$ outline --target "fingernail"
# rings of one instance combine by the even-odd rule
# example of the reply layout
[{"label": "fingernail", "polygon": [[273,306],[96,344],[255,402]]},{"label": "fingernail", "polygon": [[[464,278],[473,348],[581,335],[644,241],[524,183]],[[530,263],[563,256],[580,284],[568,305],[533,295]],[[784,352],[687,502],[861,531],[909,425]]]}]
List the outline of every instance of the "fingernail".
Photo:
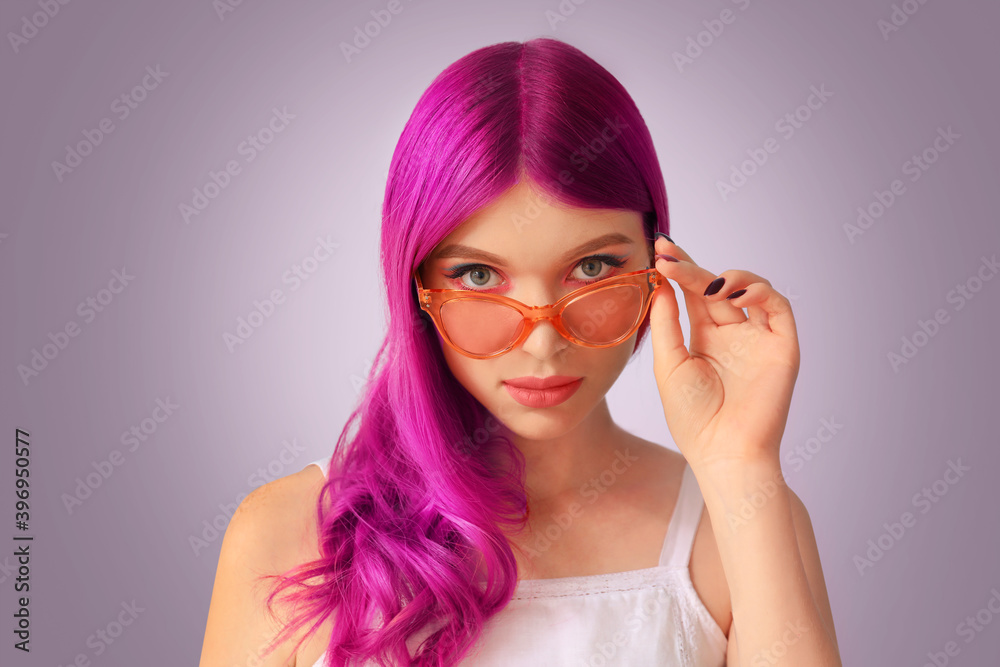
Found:
[{"label": "fingernail", "polygon": [[746,289],[745,288],[734,292],[725,298],[730,299],[734,299],[739,297],[746,293]]},{"label": "fingernail", "polygon": [[680,261],[676,258],[670,255],[666,254],[657,254],[655,259],[664,259],[668,261],[674,262],[678,262]]},{"label": "fingernail", "polygon": [[654,236],[654,242],[656,238],[661,237],[665,238],[672,243],[674,243],[672,239],[667,234],[660,232],[656,232]]},{"label": "fingernail", "polygon": [[725,281],[725,277],[718,277],[709,284],[704,293],[704,296],[714,295],[721,289]]}]

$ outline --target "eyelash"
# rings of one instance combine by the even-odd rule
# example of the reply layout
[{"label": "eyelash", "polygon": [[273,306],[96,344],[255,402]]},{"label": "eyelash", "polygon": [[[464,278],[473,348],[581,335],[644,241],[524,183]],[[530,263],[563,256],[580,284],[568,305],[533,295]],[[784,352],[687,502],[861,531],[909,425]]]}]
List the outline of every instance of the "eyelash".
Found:
[{"label": "eyelash", "polygon": [[[627,261],[624,256],[620,256],[605,254],[594,254],[586,257],[580,260],[574,267],[575,268],[584,262],[590,260],[599,260],[612,267],[619,268],[624,265]],[[481,264],[463,264],[452,268],[449,272],[445,274],[447,278],[454,280],[458,280],[467,273],[476,268],[485,268],[493,272],[493,269],[487,265]],[[590,284],[607,278],[610,276],[601,276],[603,277],[580,281],[586,284]],[[487,291],[494,288],[483,289],[471,288],[463,284],[463,288],[472,291]]]}]

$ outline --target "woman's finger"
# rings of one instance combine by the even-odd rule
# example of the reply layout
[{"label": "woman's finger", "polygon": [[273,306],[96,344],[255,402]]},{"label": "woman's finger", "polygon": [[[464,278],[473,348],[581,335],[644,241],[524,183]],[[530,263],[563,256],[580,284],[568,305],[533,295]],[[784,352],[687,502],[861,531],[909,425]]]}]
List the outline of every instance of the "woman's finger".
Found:
[{"label": "woman's finger", "polygon": [[797,331],[789,300],[775,289],[765,280],[748,272],[744,272],[755,280],[744,288],[745,292],[739,296],[731,299],[732,305],[747,309],[751,322],[782,337],[797,340]]},{"label": "woman's finger", "polygon": [[[712,304],[728,305],[733,312],[738,313],[731,321],[737,323],[747,320],[748,316],[742,311],[748,302],[740,298],[753,283],[762,283],[769,287],[771,286],[770,282],[758,275],[749,271],[734,269],[721,272],[719,276],[724,282],[718,291],[705,297]],[[756,312],[750,313],[749,319],[754,324],[763,328],[768,328],[766,313],[758,308],[754,308]]]},{"label": "woman's finger", "polygon": [[676,368],[686,361],[690,355],[685,345],[684,336],[679,319],[679,308],[673,285],[665,279],[655,290],[651,301],[649,317],[654,360],[654,368],[658,377],[668,378]]},{"label": "woman's finger", "polygon": [[[654,246],[656,253],[672,256],[680,261],[674,262],[663,259],[656,259],[656,266],[664,276],[676,281],[684,293],[688,313],[692,326],[711,324],[717,326],[742,322],[748,318],[741,308],[734,308],[731,303],[708,298],[727,288],[725,278],[720,282],[714,282],[719,276],[697,265],[685,250],[663,238],[658,238]],[[734,290],[729,288],[723,294],[723,299]],[[706,290],[712,290],[712,295],[705,295]]]}]

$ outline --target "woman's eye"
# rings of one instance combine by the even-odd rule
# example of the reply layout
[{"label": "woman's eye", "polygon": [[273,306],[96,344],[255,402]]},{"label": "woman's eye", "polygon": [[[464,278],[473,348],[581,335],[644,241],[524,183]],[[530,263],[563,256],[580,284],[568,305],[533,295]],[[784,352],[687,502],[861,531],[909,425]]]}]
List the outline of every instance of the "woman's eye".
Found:
[{"label": "woman's eye", "polygon": [[491,276],[494,273],[488,267],[480,265],[468,265],[457,267],[446,276],[453,280],[459,280],[462,286],[472,289],[481,289],[496,286],[488,284]]},{"label": "woman's eye", "polygon": [[[624,260],[611,256],[594,256],[583,259],[577,266],[582,272],[578,279],[591,281],[605,277],[610,270],[624,265]],[[603,271],[602,266],[607,267],[609,271]]]},{"label": "woman's eye", "polygon": [[466,275],[473,287],[484,287],[488,284],[491,272],[484,267],[477,267],[469,270]]}]

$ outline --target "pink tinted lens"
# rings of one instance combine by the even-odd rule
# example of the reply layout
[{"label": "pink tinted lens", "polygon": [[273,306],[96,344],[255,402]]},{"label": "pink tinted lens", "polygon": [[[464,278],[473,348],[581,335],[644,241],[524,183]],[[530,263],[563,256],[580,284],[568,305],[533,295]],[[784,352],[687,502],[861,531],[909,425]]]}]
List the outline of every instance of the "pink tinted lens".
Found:
[{"label": "pink tinted lens", "polygon": [[604,345],[616,342],[624,338],[637,323],[642,306],[643,289],[633,284],[612,286],[589,293],[575,300],[564,309],[562,317],[564,325],[571,334],[580,340],[597,345]]},{"label": "pink tinted lens", "polygon": [[519,311],[506,305],[475,299],[456,298],[442,304],[440,314],[443,326],[452,342],[461,349],[476,355],[488,355],[504,349],[519,335],[523,327],[523,318]]}]

